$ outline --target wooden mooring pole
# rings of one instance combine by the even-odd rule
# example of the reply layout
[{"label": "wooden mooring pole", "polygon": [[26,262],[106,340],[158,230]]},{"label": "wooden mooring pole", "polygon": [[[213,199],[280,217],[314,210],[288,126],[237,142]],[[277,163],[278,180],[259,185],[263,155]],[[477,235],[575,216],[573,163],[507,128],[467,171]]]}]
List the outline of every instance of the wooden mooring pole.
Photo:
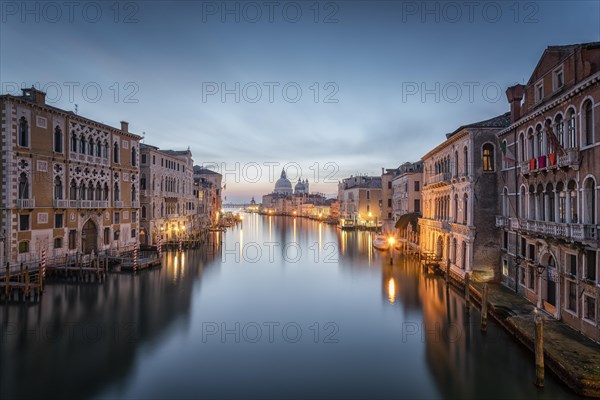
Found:
[{"label": "wooden mooring pole", "polygon": [[543,324],[543,320],[540,314],[536,310],[536,314],[534,319],[535,329],[534,345],[535,347],[535,356],[536,378],[535,385],[540,388],[544,388],[544,365]]},{"label": "wooden mooring pole", "polygon": [[488,297],[488,286],[486,282],[483,287],[482,300],[481,307],[481,331],[485,333],[486,331],[487,333],[487,317],[488,309],[487,305]]}]

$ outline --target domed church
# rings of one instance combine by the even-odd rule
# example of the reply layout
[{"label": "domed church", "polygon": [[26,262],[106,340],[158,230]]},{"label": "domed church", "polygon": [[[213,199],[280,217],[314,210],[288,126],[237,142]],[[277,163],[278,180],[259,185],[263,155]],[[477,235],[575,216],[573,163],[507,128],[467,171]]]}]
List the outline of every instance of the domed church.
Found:
[{"label": "domed church", "polygon": [[303,182],[300,178],[294,188],[294,194],[297,195],[309,194],[309,183],[307,178]]},{"label": "domed church", "polygon": [[274,194],[278,194],[286,196],[291,196],[292,194],[292,186],[291,182],[287,179],[285,170],[283,169],[282,168],[281,176],[276,182],[275,187],[273,192]]}]

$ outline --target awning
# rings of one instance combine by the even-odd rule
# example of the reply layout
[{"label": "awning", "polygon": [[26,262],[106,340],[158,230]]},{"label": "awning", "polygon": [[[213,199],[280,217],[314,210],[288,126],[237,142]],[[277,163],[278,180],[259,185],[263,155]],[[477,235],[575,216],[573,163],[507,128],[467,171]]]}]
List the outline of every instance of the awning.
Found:
[{"label": "awning", "polygon": [[413,232],[416,232],[417,230],[418,219],[420,218],[420,213],[408,213],[401,216],[400,217],[396,222],[395,227],[398,229],[406,229],[409,223],[411,224]]}]

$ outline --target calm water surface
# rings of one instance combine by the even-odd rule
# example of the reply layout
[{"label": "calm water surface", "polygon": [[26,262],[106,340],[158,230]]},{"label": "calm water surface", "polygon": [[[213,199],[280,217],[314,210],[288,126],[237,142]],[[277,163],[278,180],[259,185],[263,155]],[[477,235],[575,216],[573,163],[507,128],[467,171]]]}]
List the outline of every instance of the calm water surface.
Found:
[{"label": "calm water surface", "polygon": [[533,357],[491,322],[486,336],[479,331],[480,316],[474,308],[466,315],[463,297],[436,276],[424,274],[414,262],[396,255],[391,266],[389,254],[376,252],[370,245],[371,234],[362,232],[342,233],[333,226],[307,220],[246,214],[243,224],[215,238],[214,243],[203,249],[165,255],[163,267],[132,275],[114,273],[102,284],[49,283],[40,304],[0,306],[1,337],[0,348],[0,397],[135,398],[388,398],[570,398],[575,397],[552,377],[547,375],[546,388],[540,392],[534,386]]}]

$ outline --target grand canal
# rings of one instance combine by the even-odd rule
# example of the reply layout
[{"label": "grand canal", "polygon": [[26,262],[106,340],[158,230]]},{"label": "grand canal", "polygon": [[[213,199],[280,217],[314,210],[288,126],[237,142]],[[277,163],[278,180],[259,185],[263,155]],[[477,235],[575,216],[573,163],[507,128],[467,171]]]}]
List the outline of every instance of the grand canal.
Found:
[{"label": "grand canal", "polygon": [[574,396],[548,373],[544,390],[534,388],[533,356],[519,346],[492,322],[486,335],[480,334],[478,310],[473,309],[467,314],[462,296],[437,276],[422,273],[415,262],[395,254],[393,265],[388,254],[372,250],[369,232],[340,232],[336,227],[309,220],[246,214],[242,225],[229,230],[204,249],[164,254],[163,267],[132,274],[111,273],[105,283],[49,283],[39,305],[0,305],[0,398],[40,397],[52,393],[52,397],[119,398],[479,398],[569,398]]}]

